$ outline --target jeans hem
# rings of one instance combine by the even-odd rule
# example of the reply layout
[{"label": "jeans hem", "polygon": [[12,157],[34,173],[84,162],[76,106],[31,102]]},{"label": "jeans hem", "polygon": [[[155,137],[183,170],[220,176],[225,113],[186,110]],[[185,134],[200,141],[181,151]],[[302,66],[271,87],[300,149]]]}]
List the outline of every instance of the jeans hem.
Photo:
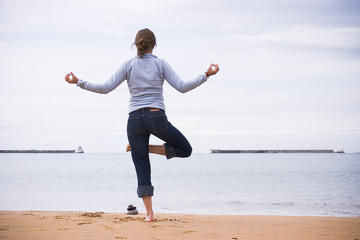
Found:
[{"label": "jeans hem", "polygon": [[176,153],[174,147],[166,143],[164,144],[165,146],[166,158],[169,159],[174,158],[172,157],[176,157]]},{"label": "jeans hem", "polygon": [[144,196],[153,196],[154,191],[154,187],[150,185],[141,185],[143,186],[138,186],[137,191],[138,197],[141,198]]}]

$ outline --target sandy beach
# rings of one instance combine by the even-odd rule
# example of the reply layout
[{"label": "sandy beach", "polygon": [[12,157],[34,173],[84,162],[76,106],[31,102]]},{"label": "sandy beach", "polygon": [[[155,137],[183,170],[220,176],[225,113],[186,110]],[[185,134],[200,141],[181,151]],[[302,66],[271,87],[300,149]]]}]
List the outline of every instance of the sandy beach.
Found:
[{"label": "sandy beach", "polygon": [[39,211],[0,211],[0,239],[25,239],[65,239],[69,240],[76,239],[98,240],[117,239],[139,239],[143,240],[152,239],[156,240],[183,239],[227,239],[231,240],[242,239],[250,240],[261,239],[282,239],[290,240],[303,239],[360,240],[360,217],[316,217],[298,216],[294,217],[284,216],[232,216],[173,214],[157,214],[157,221],[150,223],[143,222],[144,215],[129,216],[125,214],[94,212],[61,212]]}]

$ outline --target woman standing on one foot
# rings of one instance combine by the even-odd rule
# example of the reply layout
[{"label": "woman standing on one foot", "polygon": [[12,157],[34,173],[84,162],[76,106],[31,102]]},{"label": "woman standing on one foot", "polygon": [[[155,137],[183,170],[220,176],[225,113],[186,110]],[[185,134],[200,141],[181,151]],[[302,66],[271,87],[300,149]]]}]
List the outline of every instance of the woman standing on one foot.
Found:
[{"label": "woman standing on one foot", "polygon": [[[163,96],[163,84],[165,80],[174,88],[183,93],[187,92],[197,87],[206,81],[209,76],[216,74],[219,70],[218,64],[211,64],[207,71],[190,81],[185,82],[179,77],[165,60],[157,58],[152,52],[156,44],[156,38],[152,31],[148,29],[142,29],[137,33],[134,44],[137,48],[137,56],[127,61],[111,76],[109,80],[102,84],[98,84],[92,83],[79,79],[71,72],[65,76],[65,80],[69,83],[73,83],[82,88],[91,91],[99,93],[107,93],[113,90],[126,80],[130,91],[129,112],[129,116],[127,126],[127,132],[129,143],[126,150],[131,152],[136,171],[138,182],[137,194],[143,200],[147,213],[146,221],[154,221],[155,219],[152,207],[152,198],[154,189],[151,183],[151,170],[149,156],[149,152],[164,155],[169,159],[175,157],[190,157],[192,148],[185,136],[168,121],[165,112],[165,108]],[[149,145],[149,141],[150,133],[164,141],[165,145]]]}]

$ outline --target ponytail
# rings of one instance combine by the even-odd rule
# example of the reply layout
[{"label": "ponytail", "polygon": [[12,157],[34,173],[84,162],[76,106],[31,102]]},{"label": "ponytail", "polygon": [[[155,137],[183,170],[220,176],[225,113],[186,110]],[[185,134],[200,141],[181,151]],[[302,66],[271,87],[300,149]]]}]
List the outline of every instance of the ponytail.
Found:
[{"label": "ponytail", "polygon": [[153,32],[150,30],[146,28],[139,31],[138,32],[136,36],[135,41],[133,44],[134,45],[137,47],[137,53],[139,57],[141,57],[145,54],[153,49],[156,45],[156,38]]}]

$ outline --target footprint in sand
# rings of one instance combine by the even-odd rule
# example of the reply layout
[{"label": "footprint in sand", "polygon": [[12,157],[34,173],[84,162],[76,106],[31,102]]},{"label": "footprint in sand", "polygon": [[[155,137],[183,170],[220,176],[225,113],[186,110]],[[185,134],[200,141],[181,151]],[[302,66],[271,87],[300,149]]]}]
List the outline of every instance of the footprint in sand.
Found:
[{"label": "footprint in sand", "polygon": [[76,225],[79,225],[92,224],[91,222],[90,222],[81,222]]},{"label": "footprint in sand", "polygon": [[101,217],[104,212],[96,212],[94,213],[88,212],[85,213],[80,215],[82,217],[91,217],[89,218]]},{"label": "footprint in sand", "polygon": [[35,216],[35,214],[31,213],[26,213],[21,215],[30,216]]}]

